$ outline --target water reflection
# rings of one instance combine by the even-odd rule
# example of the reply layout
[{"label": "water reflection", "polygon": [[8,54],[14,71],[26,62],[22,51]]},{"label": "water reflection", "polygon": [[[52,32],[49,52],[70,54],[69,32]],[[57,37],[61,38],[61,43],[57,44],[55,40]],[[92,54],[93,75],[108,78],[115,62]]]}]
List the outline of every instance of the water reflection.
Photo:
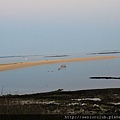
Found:
[{"label": "water reflection", "polygon": [[[120,59],[109,59],[107,60],[90,61],[82,62],[75,62],[60,64],[51,64],[38,66],[25,68],[13,70],[8,71],[0,72],[0,88],[2,92],[2,94],[6,94],[10,93],[14,94],[18,93],[19,94],[32,93],[49,91],[58,90],[56,89],[73,90],[91,89],[98,88],[115,88],[120,86],[120,80],[90,80],[89,77],[92,76],[120,76],[120,72],[119,74],[120,68]],[[68,66],[64,68],[66,69],[62,69],[58,71],[58,68],[63,65]]]}]

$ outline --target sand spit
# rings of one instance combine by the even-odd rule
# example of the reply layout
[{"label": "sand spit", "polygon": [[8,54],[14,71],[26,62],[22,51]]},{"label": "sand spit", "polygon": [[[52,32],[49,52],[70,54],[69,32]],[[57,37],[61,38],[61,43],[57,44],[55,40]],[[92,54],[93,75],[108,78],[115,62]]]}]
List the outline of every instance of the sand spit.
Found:
[{"label": "sand spit", "polygon": [[116,58],[120,58],[120,56],[96,56],[98,57],[94,57],[80,58],[72,58],[66,59],[52,60],[46,60],[31,62],[22,62],[14,63],[4,64],[0,64],[0,71],[10,70],[15,69],[21,68],[34,66],[48,64],[62,63],[67,62],[74,62],[87,61],[98,60],[111,59]]}]

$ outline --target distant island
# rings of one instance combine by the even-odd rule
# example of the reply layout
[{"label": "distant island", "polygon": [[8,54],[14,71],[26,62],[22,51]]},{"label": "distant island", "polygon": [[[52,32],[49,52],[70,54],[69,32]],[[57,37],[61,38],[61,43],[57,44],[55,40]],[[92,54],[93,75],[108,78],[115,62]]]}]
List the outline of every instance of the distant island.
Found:
[{"label": "distant island", "polygon": [[43,56],[46,57],[66,57],[70,55],[51,55],[49,56]]},{"label": "distant island", "polygon": [[120,77],[113,77],[107,76],[109,77],[102,76],[100,77],[88,77],[91,79],[119,79],[120,81]]}]

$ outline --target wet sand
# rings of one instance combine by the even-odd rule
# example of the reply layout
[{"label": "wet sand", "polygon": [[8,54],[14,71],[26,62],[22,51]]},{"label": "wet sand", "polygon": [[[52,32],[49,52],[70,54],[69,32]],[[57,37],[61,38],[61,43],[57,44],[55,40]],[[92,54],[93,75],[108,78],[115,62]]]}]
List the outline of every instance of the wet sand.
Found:
[{"label": "wet sand", "polygon": [[79,58],[72,58],[66,59],[52,60],[46,60],[31,62],[22,62],[14,63],[4,64],[0,64],[0,71],[10,70],[15,69],[21,68],[34,66],[48,64],[62,63],[73,62],[87,61],[98,60],[103,60],[107,59],[120,58],[120,56],[98,56],[96,57]]}]

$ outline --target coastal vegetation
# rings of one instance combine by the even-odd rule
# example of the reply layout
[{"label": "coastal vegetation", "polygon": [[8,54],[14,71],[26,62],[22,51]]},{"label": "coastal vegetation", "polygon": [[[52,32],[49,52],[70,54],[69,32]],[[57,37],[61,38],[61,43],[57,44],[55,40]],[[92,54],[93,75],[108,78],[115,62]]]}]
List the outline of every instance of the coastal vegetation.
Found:
[{"label": "coastal vegetation", "polygon": [[87,90],[69,91],[65,91],[62,89],[57,89],[59,90],[43,93],[30,94],[22,95],[10,95],[12,94],[4,95],[0,96],[0,114],[18,114],[22,115],[26,114],[30,114],[51,115],[55,115],[53,114],[60,115],[74,115],[78,114],[85,115],[119,115],[120,113],[120,88],[111,88],[107,89],[99,89]]}]

